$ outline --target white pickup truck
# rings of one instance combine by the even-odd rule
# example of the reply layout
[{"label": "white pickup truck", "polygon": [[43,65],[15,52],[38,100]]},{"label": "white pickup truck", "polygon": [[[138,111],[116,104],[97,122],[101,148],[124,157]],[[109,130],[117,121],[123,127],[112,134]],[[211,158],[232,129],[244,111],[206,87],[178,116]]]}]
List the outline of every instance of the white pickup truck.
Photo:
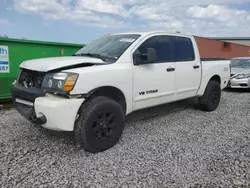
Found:
[{"label": "white pickup truck", "polygon": [[45,128],[57,131],[73,131],[78,144],[88,152],[98,152],[106,150],[115,145],[119,140],[123,132],[125,121],[125,116],[134,111],[180,100],[197,96],[202,110],[213,111],[219,106],[221,95],[221,90],[227,86],[230,76],[230,60],[201,59],[194,37],[181,34],[164,32],[158,32],[145,32],[117,34],[104,36],[90,43],[71,56],[67,57],[58,57],[30,60],[23,62],[20,66],[20,71],[16,80],[12,85],[12,96],[17,110],[30,121]]}]

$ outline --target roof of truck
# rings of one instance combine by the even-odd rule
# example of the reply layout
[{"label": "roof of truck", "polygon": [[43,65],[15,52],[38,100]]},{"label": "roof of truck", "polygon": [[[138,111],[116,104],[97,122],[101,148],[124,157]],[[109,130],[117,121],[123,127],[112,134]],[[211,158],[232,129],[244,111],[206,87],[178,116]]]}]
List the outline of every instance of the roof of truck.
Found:
[{"label": "roof of truck", "polygon": [[145,31],[137,32],[139,31],[134,32],[130,31],[132,32],[117,33],[111,34],[109,35],[116,35],[131,34],[140,35],[144,36],[156,33],[162,33],[173,34],[181,36],[189,36],[190,38],[190,35],[183,34],[177,31],[170,31],[159,30],[155,31]]}]

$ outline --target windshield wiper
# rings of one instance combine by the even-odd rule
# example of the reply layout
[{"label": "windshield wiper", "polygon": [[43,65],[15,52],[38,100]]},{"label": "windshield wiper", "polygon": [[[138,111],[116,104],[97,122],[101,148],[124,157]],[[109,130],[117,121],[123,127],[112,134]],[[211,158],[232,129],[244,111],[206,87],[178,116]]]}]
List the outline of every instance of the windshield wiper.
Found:
[{"label": "windshield wiper", "polygon": [[87,56],[99,58],[104,61],[105,61],[105,58],[99,54],[91,53],[87,53],[83,54],[79,54],[82,56]]},{"label": "windshield wiper", "polygon": [[80,53],[78,54],[74,54],[74,56],[84,56],[95,57],[101,59],[103,61],[105,61],[107,59],[116,59],[116,58],[108,56],[104,56],[99,54],[93,53]]}]

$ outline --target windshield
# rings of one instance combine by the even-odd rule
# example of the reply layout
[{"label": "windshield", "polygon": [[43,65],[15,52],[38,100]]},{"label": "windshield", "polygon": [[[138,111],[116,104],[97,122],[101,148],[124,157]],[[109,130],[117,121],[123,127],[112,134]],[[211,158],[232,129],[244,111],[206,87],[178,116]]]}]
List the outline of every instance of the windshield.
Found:
[{"label": "windshield", "polygon": [[94,41],[87,45],[82,48],[77,52],[73,55],[80,56],[87,56],[96,57],[101,59],[106,62],[110,63],[114,63],[125,51],[134,41],[140,37],[140,35],[135,35],[128,34],[124,35],[110,35],[102,37]]},{"label": "windshield", "polygon": [[250,59],[244,60],[246,59],[234,59],[232,60],[231,61],[231,67],[241,68],[245,68],[250,69]]}]

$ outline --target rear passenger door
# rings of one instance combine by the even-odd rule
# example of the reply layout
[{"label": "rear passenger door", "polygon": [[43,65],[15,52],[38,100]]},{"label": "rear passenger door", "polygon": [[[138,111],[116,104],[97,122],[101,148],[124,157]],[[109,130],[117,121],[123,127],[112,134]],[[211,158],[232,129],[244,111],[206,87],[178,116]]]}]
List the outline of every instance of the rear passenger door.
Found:
[{"label": "rear passenger door", "polygon": [[173,36],[174,53],[174,57],[176,64],[176,100],[188,98],[194,96],[199,88],[201,79],[201,66],[199,57],[195,57],[195,52],[193,44],[191,38],[179,36],[175,36],[174,38]]}]

